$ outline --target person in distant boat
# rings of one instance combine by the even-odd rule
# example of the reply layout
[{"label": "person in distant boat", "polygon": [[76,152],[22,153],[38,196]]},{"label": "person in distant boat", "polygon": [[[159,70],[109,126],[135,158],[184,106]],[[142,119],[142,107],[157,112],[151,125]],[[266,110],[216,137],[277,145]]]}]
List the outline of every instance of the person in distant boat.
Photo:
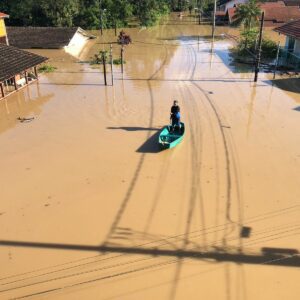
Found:
[{"label": "person in distant boat", "polygon": [[171,108],[170,118],[173,129],[174,128],[177,126],[180,127],[180,107],[177,100],[174,100],[173,105]]}]

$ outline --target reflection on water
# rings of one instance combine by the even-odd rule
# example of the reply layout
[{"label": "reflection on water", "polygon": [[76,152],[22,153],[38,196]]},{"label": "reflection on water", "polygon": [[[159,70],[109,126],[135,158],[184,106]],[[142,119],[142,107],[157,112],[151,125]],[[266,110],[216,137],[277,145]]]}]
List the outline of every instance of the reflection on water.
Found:
[{"label": "reflection on water", "polygon": [[54,95],[54,93],[49,93],[45,94],[41,92],[39,87],[39,83],[34,83],[29,86],[10,96],[1,101],[0,102],[0,134],[11,128],[15,127],[19,123],[18,118],[25,118],[29,117],[38,116],[42,112],[42,108],[44,104],[50,100]]}]

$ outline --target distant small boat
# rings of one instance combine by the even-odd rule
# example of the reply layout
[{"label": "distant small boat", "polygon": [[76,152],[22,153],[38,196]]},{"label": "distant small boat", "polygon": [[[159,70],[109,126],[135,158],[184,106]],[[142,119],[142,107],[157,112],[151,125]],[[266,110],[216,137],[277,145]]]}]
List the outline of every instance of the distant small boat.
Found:
[{"label": "distant small boat", "polygon": [[174,147],[178,145],[182,140],[184,136],[185,131],[185,127],[184,123],[181,122],[180,128],[176,127],[178,128],[173,129],[173,127],[169,125],[164,127],[159,136],[159,143],[161,148],[164,149],[169,149]]}]

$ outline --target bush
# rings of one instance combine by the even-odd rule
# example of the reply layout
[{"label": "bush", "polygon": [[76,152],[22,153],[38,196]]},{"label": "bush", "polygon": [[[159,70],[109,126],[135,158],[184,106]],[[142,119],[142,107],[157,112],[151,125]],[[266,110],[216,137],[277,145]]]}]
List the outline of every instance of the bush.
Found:
[{"label": "bush", "polygon": [[46,64],[42,65],[42,66],[38,68],[38,71],[42,73],[49,73],[54,72],[57,68],[49,64]]},{"label": "bush", "polygon": [[[121,65],[122,61],[121,62],[121,58],[117,58],[119,59],[113,59],[113,64],[117,65]],[[123,60],[123,64],[126,64],[126,62],[127,61]]]},{"label": "bush", "polygon": [[[258,36],[259,34],[257,29],[249,29],[251,30],[246,30],[241,33],[241,38],[235,50],[235,53],[239,56],[245,57],[249,57],[255,55],[258,42]],[[269,39],[265,38],[263,38],[262,43],[262,47],[261,57],[264,59],[274,59],[276,56],[277,50],[277,46],[275,42]]]}]

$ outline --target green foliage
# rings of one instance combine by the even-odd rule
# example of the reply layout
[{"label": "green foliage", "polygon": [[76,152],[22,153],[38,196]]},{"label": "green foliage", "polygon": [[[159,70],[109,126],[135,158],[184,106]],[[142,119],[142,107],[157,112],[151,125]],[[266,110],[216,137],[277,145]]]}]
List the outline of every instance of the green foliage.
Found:
[{"label": "green foliage", "polygon": [[242,24],[246,30],[250,29],[257,25],[259,20],[259,16],[261,15],[261,11],[257,4],[257,0],[249,0],[249,2],[245,4],[238,5],[234,16],[234,22],[232,22],[236,25],[240,25]]},{"label": "green foliage", "polygon": [[54,1],[44,0],[11,0],[0,4],[0,10],[7,12],[10,16],[7,22],[8,25],[27,26],[61,26],[70,27],[74,25],[73,22],[74,17],[79,13],[79,0],[58,0]]},{"label": "green foliage", "polygon": [[168,4],[163,0],[140,0],[135,6],[134,11],[142,27],[143,26],[152,26],[156,24],[162,16],[168,14],[170,10]]},{"label": "green foliage", "polygon": [[[106,63],[109,64],[111,63],[111,61],[110,57],[108,53],[108,51],[100,51],[99,53],[94,55],[94,56],[90,62],[91,65],[102,65],[103,63],[103,54],[105,57]],[[122,63],[122,62],[121,58],[116,58],[118,59],[113,59],[113,64],[116,65],[121,65]],[[127,63],[125,62],[127,61],[123,60],[123,64]]]},{"label": "green foliage", "polygon": [[131,4],[126,0],[109,0],[111,1],[107,1],[107,12],[109,24],[109,27],[119,27],[126,26],[127,24],[127,19],[131,17],[133,12],[133,8]]},{"label": "green foliage", "polygon": [[171,0],[167,2],[169,2],[169,6],[172,11],[183,11],[187,10],[189,6],[196,6],[196,2],[198,1],[176,0]]},{"label": "green foliage", "polygon": [[96,64],[103,64],[103,57],[104,57],[106,62],[107,62],[108,56],[108,51],[104,50],[103,51],[99,51],[99,53],[95,54],[93,58],[90,63],[93,65]]},{"label": "green foliage", "polygon": [[54,72],[57,68],[49,64],[46,64],[42,65],[42,66],[38,68],[38,71],[41,73],[49,73]]},{"label": "green foliage", "polygon": [[[162,16],[166,15],[172,10],[178,9],[183,10],[187,9],[189,5],[195,7],[200,3],[198,0],[130,0],[57,0],[53,1],[45,0],[0,0],[0,10],[7,13],[11,16],[7,21],[7,25],[22,26],[61,26],[66,27],[79,26],[85,29],[116,28],[126,26],[128,21],[131,17],[136,17],[142,26],[150,26],[156,24]],[[213,1],[211,0],[202,0],[205,1]]]},{"label": "green foliage", "polygon": [[[122,63],[122,62],[121,58],[116,58],[118,59],[113,59],[113,64],[117,65],[121,65]],[[126,62],[127,61],[123,60],[123,64],[126,64]]]},{"label": "green foliage", "polygon": [[[253,55],[256,53],[257,46],[259,33],[257,29],[247,29],[249,30],[244,30],[241,34],[241,38],[235,50],[237,55],[240,56],[245,57]],[[269,39],[265,38],[263,38],[262,43],[262,53],[261,51],[262,58],[267,59],[272,59],[276,57],[277,50],[277,46],[275,42]]]}]

